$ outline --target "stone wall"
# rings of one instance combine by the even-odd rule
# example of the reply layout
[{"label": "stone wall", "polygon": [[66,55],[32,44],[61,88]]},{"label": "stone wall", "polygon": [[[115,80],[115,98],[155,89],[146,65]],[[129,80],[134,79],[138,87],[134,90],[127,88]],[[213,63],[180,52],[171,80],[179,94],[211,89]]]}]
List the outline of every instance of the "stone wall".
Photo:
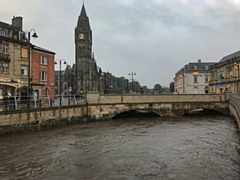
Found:
[{"label": "stone wall", "polygon": [[51,126],[57,126],[63,124],[67,124],[83,122],[88,120],[87,115],[87,108],[84,104],[80,106],[64,106],[60,107],[40,108],[30,109],[16,110],[4,111],[0,112],[0,134],[4,134],[8,133],[24,131],[33,130],[38,130],[42,128],[47,128]]},{"label": "stone wall", "polygon": [[230,94],[142,94],[144,95],[140,94],[118,95],[101,95],[97,93],[93,93],[95,94],[88,94],[87,96],[87,100],[88,104],[109,104],[130,103],[158,103],[163,102],[163,103],[190,102],[225,102],[230,99],[229,98]]},{"label": "stone wall", "polygon": [[88,109],[89,115],[94,119],[112,118],[118,114],[124,112],[132,110],[148,110],[153,112],[161,116],[181,116],[187,112],[196,109],[210,109],[218,111],[225,114],[229,114],[228,104],[229,96],[231,94],[145,94],[140,94],[118,95],[101,95],[97,93],[87,94]]},{"label": "stone wall", "polygon": [[165,94],[153,95],[101,95],[97,93],[90,94],[87,94],[87,101],[86,105],[78,105],[44,108],[26,109],[20,110],[0,111],[0,134],[5,134],[11,132],[16,132],[28,130],[37,130],[43,128],[47,128],[51,126],[57,126],[63,124],[76,123],[91,120],[109,119],[122,112],[139,109],[144,110],[149,110],[161,116],[180,116],[184,114],[186,110],[190,110],[200,108],[206,108],[228,113],[228,103],[229,95],[224,94],[204,95],[206,94],[186,95]]},{"label": "stone wall", "polygon": [[233,115],[234,116],[236,120],[238,125],[239,131],[240,133],[240,99],[239,95],[232,95],[230,98],[229,104],[229,108],[231,115]]}]

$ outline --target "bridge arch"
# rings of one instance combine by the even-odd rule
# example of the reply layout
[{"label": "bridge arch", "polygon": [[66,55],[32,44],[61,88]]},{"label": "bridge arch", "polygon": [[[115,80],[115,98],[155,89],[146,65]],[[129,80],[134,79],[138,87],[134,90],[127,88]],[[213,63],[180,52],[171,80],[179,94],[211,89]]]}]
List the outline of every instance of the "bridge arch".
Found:
[{"label": "bridge arch", "polygon": [[148,110],[127,110],[129,111],[124,111],[117,114],[112,117],[112,119],[125,118],[141,117],[158,117],[160,116],[156,113]]},{"label": "bridge arch", "polygon": [[146,110],[154,113],[160,116],[175,116],[173,117],[181,116],[193,110],[198,109],[209,109],[217,111],[226,115],[229,114],[228,102],[230,94],[170,94],[144,95],[146,94],[122,95],[101,95],[96,93],[91,95],[87,94],[87,104],[88,110],[87,114],[94,119],[113,118],[119,114],[124,112],[133,111]]}]

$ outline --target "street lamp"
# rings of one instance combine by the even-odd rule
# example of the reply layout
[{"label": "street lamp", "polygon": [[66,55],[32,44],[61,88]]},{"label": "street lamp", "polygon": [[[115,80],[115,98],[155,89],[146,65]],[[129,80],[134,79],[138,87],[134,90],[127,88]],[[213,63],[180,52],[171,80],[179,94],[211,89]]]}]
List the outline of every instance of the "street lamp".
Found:
[{"label": "street lamp", "polygon": [[33,38],[37,38],[38,36],[36,33],[35,29],[31,29],[30,31],[25,31],[25,33],[29,34],[27,35],[28,45],[28,84],[27,97],[28,101],[27,108],[30,108],[30,90],[31,86],[30,82],[31,78],[30,71],[30,54],[31,42],[30,44],[31,37],[31,33],[33,30],[33,34],[32,36]]},{"label": "street lamp", "polygon": [[131,88],[130,92],[133,92],[133,83],[134,81],[133,76],[137,74],[133,72],[132,72],[128,74],[130,75],[128,76],[131,76],[131,80],[132,84],[131,83]]},{"label": "street lamp", "polygon": [[62,76],[61,69],[62,61],[64,61],[63,64],[67,64],[66,63],[65,59],[57,59],[54,64],[57,64],[57,61],[59,61],[60,69],[60,81],[59,85],[60,89],[60,99],[59,103],[60,107],[62,103],[62,86],[61,88],[62,84],[61,78]]}]

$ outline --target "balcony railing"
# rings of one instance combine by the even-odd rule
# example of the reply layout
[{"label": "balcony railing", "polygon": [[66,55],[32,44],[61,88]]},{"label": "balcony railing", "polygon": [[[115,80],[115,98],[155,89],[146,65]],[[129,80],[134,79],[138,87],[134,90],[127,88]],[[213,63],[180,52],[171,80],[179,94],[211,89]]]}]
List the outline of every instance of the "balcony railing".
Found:
[{"label": "balcony railing", "polygon": [[10,62],[10,56],[11,55],[7,54],[0,53],[0,59],[1,61],[5,61]]}]

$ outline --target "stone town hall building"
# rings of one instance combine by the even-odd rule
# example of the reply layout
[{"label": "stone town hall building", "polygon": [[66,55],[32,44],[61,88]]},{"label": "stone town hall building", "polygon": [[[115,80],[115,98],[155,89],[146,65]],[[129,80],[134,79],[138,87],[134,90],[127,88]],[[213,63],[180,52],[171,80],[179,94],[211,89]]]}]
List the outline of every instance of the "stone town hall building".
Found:
[{"label": "stone town hall building", "polygon": [[[107,91],[107,87],[109,87],[108,80],[107,82],[106,77],[99,67],[97,66],[92,49],[92,31],[90,25],[89,19],[86,12],[84,4],[83,5],[80,14],[78,18],[77,25],[75,29],[75,63],[73,66],[67,65],[66,69],[61,72],[59,71],[55,71],[55,95],[58,96],[62,91],[62,95],[66,95],[70,93],[75,94],[85,93],[91,91],[95,91],[102,92]],[[62,78],[60,83],[60,75]],[[60,90],[61,87],[61,92]]]},{"label": "stone town hall building", "polygon": [[84,4],[83,4],[80,15],[78,18],[77,26],[75,29],[75,51],[76,77],[77,81],[76,86],[76,92],[85,91],[83,92],[92,91],[97,91],[99,88],[99,71],[96,64],[92,50],[92,32],[87,14],[85,9]]}]

